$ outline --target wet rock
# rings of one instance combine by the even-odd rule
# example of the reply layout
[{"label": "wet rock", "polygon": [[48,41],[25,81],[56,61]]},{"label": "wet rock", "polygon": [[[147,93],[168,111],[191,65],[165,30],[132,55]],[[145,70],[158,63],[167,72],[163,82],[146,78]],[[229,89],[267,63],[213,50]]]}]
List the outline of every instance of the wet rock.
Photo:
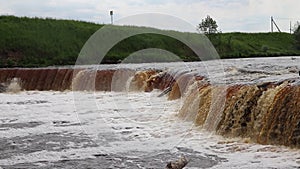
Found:
[{"label": "wet rock", "polygon": [[169,162],[166,167],[166,169],[181,169],[185,167],[188,163],[188,161],[185,157],[181,157],[181,158],[177,160],[174,162]]}]

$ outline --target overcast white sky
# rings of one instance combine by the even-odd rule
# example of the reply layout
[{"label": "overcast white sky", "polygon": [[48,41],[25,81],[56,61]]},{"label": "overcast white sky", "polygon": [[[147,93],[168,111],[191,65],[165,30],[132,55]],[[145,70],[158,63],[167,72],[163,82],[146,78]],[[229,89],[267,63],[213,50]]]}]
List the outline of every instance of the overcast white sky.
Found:
[{"label": "overcast white sky", "polygon": [[[266,32],[270,31],[270,16],[274,16],[275,20],[282,31],[289,32],[289,24],[291,20],[294,25],[296,21],[300,21],[300,0],[118,0],[120,1],[114,0],[0,0],[0,15],[7,15],[25,16],[34,17],[48,17],[79,20],[90,21],[98,23],[110,23],[109,11],[113,10],[115,14],[114,16],[115,20],[125,17],[137,14],[150,13],[161,13],[171,15],[183,19],[196,27],[206,15],[209,15],[216,20],[222,32],[228,32],[238,31],[247,32]],[[177,28],[168,28],[172,30]]]}]

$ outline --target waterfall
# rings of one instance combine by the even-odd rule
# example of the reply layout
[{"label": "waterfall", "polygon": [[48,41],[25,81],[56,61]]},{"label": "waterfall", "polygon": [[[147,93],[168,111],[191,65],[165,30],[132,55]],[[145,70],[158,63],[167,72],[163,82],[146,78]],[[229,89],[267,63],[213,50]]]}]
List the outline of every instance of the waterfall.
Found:
[{"label": "waterfall", "polygon": [[74,72],[74,77],[72,81],[72,90],[75,91],[91,91],[95,90],[95,81],[96,71],[94,70],[79,70],[78,72]]},{"label": "waterfall", "polygon": [[17,93],[21,91],[20,81],[21,80],[17,78],[13,78],[10,82],[8,86],[7,87],[6,92],[13,93]]},{"label": "waterfall", "polygon": [[144,91],[149,92],[154,89],[158,89],[162,91],[168,88],[171,89],[167,96],[169,100],[182,99],[183,103],[179,111],[178,116],[184,120],[191,121],[209,131],[230,137],[244,137],[251,138],[252,141],[263,144],[277,144],[300,148],[300,90],[299,79],[270,82],[259,84],[212,84],[205,77],[189,71],[172,70],[147,70],[113,69],[100,70],[94,69],[54,68],[43,68],[21,69],[16,68],[14,69],[0,69],[0,84],[9,84],[6,89],[11,92],[17,92],[21,90],[56,90],[61,91],[65,90],[94,91],[114,91],[118,92],[127,91]]},{"label": "waterfall", "polygon": [[266,88],[262,88],[256,85],[234,85],[229,87],[221,86],[203,85],[198,87],[198,90],[193,90],[196,92],[189,92],[179,113],[180,117],[187,120],[193,120],[196,125],[199,125],[208,130],[213,131],[224,136],[235,137],[243,137],[250,138],[255,142],[263,144],[274,144],[285,145],[295,147],[300,147],[300,86],[292,85],[287,81],[279,85],[271,85]]}]

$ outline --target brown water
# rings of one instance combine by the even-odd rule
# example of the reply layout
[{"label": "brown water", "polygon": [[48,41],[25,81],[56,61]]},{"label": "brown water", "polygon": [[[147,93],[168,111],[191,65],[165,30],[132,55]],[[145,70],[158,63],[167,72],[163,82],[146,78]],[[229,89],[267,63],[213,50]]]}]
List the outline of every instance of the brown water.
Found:
[{"label": "brown water", "polygon": [[[140,64],[110,65],[52,68],[37,68],[27,69],[17,68],[0,70],[0,82],[7,86],[8,91],[14,89],[27,91],[31,90],[48,91],[66,91],[70,90],[92,92],[106,91],[119,92],[123,94],[130,92],[153,92],[158,96],[157,92],[166,91],[169,104],[178,104],[176,115],[181,121],[173,120],[172,124],[179,124],[187,122],[207,131],[221,135],[227,138],[243,138],[252,143],[280,145],[284,145],[293,148],[300,148],[300,86],[298,70],[298,63],[300,58],[287,58],[271,58],[244,59],[217,61],[189,63]],[[124,166],[131,167],[145,166],[145,163],[150,163],[159,159],[154,156],[141,155],[138,159],[130,157],[137,154],[131,152],[122,158],[116,153],[95,155],[96,159],[84,160],[67,160],[64,166],[62,161],[51,163],[52,166],[57,167],[81,165],[85,167],[99,165],[98,160],[105,163],[111,159],[105,166],[110,167],[114,164],[118,167]],[[104,111],[112,112],[125,113],[123,117],[128,116],[132,122],[131,112],[126,110],[137,110],[143,112],[145,107],[128,109],[127,104],[142,101],[145,96],[139,95],[141,100],[135,98],[127,103],[119,96],[115,100],[108,102],[107,106],[112,106]],[[22,138],[18,136],[12,139],[19,141],[18,145],[29,139],[37,139],[38,148],[30,146],[26,149],[19,148],[11,152],[11,156],[2,158],[10,158],[19,153],[31,154],[33,150],[38,152],[48,147],[50,152],[55,150],[43,143],[42,138],[49,134],[44,136],[37,135],[30,138]],[[76,147],[77,142],[86,142],[88,147],[96,147],[100,146],[84,139],[90,134],[77,137],[72,135],[59,133],[51,137],[54,141],[61,140],[59,144],[65,144],[62,142],[69,142]],[[134,122],[140,117],[142,122],[146,122],[153,117],[155,127],[162,126],[165,130],[169,124],[160,121],[161,112],[157,118],[147,114],[136,116]],[[203,161],[196,162],[207,164],[205,168],[227,161],[219,156],[212,160],[208,155],[202,155]],[[172,159],[169,148],[158,150],[157,155],[162,154],[163,161],[152,164],[158,168],[167,162],[168,158]],[[4,104],[8,106],[16,105],[47,104],[48,99],[40,101],[16,102],[10,101]],[[187,154],[196,159],[198,150],[193,149],[176,150],[175,156],[182,154]],[[15,124],[18,126],[27,126],[37,128],[44,122],[36,121],[33,126],[21,122]],[[63,127],[69,127],[68,120],[58,120],[55,125],[59,124]],[[121,143],[129,141],[134,137],[125,127],[123,134],[130,134],[130,139],[126,137]],[[169,137],[167,133],[152,134],[153,138]],[[241,151],[239,145],[236,151],[233,144],[225,142],[225,147],[230,146],[234,152]],[[32,166],[34,163],[24,161],[21,165],[15,165],[14,167]],[[6,139],[2,139],[0,142],[3,146],[12,144]],[[9,123],[1,123],[9,130],[15,126]],[[87,115],[92,107],[82,104]],[[74,95],[75,102],[83,102],[82,98]],[[106,135],[105,140],[116,141],[112,136]],[[114,102],[120,102],[118,108],[112,108]],[[147,137],[136,136],[137,138],[146,141]],[[38,162],[37,166],[44,165],[49,162]],[[175,138],[170,138],[169,143],[172,139],[185,138],[181,135]],[[193,144],[197,142],[197,138],[191,137]],[[70,126],[84,125],[80,122]],[[99,100],[104,94],[94,97]],[[1,151],[9,154],[10,149]],[[189,167],[198,167],[195,163]],[[110,143],[101,142],[102,146]],[[60,149],[73,148],[68,146],[64,147]],[[175,130],[179,127],[169,127]],[[142,157],[149,159],[144,161]]]},{"label": "brown water", "polygon": [[[169,100],[183,98],[184,103],[178,114],[184,119],[192,121],[196,124],[203,127],[209,131],[214,131],[221,135],[233,137],[249,137],[252,141],[264,144],[277,144],[298,147],[300,146],[300,109],[299,96],[300,92],[299,85],[298,69],[296,60],[288,58],[278,58],[273,59],[269,59],[269,63],[261,62],[261,59],[230,60],[221,64],[217,62],[197,63],[175,63],[174,68],[169,68],[167,64],[155,65],[155,69],[149,70],[150,65],[145,64],[144,68],[136,65],[128,65],[134,68],[129,69],[124,66],[112,66],[108,68],[95,67],[65,68],[0,69],[0,83],[6,83],[11,81],[8,86],[8,90],[19,90],[16,80],[18,80],[23,90],[55,90],[62,91],[66,90],[81,91],[124,91],[128,90],[135,91],[144,91],[149,92],[154,89],[164,90],[171,87],[171,90],[168,95]],[[240,60],[240,67],[232,66]],[[215,69],[206,67],[216,67]]]}]

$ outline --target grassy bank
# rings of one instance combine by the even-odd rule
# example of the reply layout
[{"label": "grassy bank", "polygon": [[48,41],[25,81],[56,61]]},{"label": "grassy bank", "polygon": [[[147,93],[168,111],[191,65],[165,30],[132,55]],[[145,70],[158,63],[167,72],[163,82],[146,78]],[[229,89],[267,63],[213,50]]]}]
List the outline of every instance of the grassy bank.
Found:
[{"label": "grassy bank", "polygon": [[46,66],[50,65],[73,64],[76,59],[81,48],[86,40],[90,36],[98,29],[103,26],[90,23],[65,20],[42,19],[36,18],[19,18],[12,16],[1,16],[0,19],[0,65],[3,66]]},{"label": "grassy bank", "polygon": [[[54,65],[70,65],[74,64],[81,49],[84,44],[92,34],[103,26],[93,23],[65,20],[61,20],[19,17],[9,16],[0,16],[0,67],[12,67],[16,66],[27,67],[36,67]],[[254,33],[250,34],[244,33],[224,33],[222,34],[208,35],[210,39],[222,58],[255,57],[266,56],[299,55],[300,51],[294,48],[295,41],[292,35],[285,33]],[[153,48],[160,48],[171,52],[177,55],[182,59],[186,61],[194,61],[198,59],[190,49],[182,43],[177,40],[161,35],[149,34],[145,34],[132,37],[120,42],[105,56],[104,63],[115,63],[125,58],[132,53],[142,49]]]},{"label": "grassy bank", "polygon": [[209,35],[211,40],[218,52],[222,58],[226,58],[249,57],[261,57],[280,56],[284,56],[299,55],[300,51],[295,46],[296,42],[293,35],[286,33],[225,33],[223,34],[219,34]]}]

